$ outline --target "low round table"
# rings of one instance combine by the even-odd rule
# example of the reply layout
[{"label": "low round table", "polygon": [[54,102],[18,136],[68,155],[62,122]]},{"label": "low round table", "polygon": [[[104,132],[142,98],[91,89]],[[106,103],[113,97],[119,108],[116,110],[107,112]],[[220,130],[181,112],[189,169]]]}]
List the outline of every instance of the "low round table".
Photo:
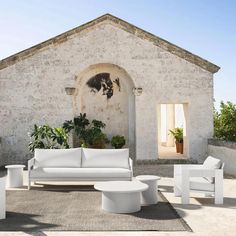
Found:
[{"label": "low round table", "polygon": [[109,212],[118,213],[130,213],[139,211],[141,209],[140,198],[140,193],[148,189],[148,186],[138,181],[109,181],[107,182],[100,182],[95,184],[94,187],[97,190],[102,191],[102,209]]},{"label": "low round table", "polygon": [[141,197],[141,204],[145,205],[154,204],[158,203],[158,198],[157,194],[158,190],[158,180],[160,180],[160,178],[159,176],[149,175],[138,175],[140,176],[136,176],[136,179],[143,183],[144,183],[150,187],[145,191],[142,192]]},{"label": "low round table", "polygon": [[24,186],[23,185],[23,168],[26,166],[24,165],[8,165],[4,167],[7,168],[7,187],[13,188],[18,187]]}]

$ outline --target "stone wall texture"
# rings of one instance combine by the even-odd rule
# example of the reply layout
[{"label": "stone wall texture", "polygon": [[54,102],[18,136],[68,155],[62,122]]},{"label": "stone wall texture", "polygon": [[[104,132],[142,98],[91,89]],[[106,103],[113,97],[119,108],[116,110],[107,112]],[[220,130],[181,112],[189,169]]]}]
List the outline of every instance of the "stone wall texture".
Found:
[{"label": "stone wall texture", "polygon": [[[213,77],[212,73],[165,50],[144,39],[119,28],[114,22],[107,20],[69,36],[65,41],[42,48],[35,54],[0,70],[0,135],[1,139],[0,150],[1,159],[0,164],[11,163],[24,163],[31,155],[28,150],[29,134],[34,124],[48,124],[54,126],[59,126],[66,120],[71,119],[80,112],[86,110],[82,104],[90,105],[89,96],[85,94],[83,88],[88,78],[98,73],[110,71],[119,74],[123,86],[126,86],[125,94],[121,101],[121,112],[129,113],[123,115],[125,126],[121,130],[129,138],[129,144],[134,146],[134,154],[136,159],[154,159],[158,157],[157,136],[157,104],[172,103],[182,103],[186,105],[188,111],[186,115],[189,157],[200,161],[204,159],[207,153],[207,140],[212,137],[213,129]],[[117,128],[121,126],[121,120],[117,118],[117,113],[106,111],[112,121],[112,126],[106,119],[112,135],[112,127],[117,126],[113,133],[118,133]],[[132,96],[132,87],[143,87],[143,92],[141,96]],[[76,87],[76,92],[72,97],[65,94],[65,87]],[[109,109],[109,100],[106,105],[102,104],[102,109]],[[127,99],[127,107],[123,99]],[[93,116],[91,108],[89,116]],[[98,113],[99,106],[94,110]]]},{"label": "stone wall texture", "polygon": [[218,140],[209,140],[208,149],[208,155],[210,155],[221,160],[225,164],[224,168],[224,172],[227,174],[233,175],[236,176],[236,142],[230,142]]}]

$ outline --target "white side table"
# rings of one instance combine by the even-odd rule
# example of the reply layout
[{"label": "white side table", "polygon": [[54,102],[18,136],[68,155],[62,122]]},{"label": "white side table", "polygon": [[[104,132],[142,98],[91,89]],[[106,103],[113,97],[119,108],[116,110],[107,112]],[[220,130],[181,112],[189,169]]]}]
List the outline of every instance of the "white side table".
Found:
[{"label": "white side table", "polygon": [[5,219],[6,217],[6,177],[0,177],[0,219]]},{"label": "white side table", "polygon": [[154,204],[158,203],[158,198],[157,194],[158,188],[158,180],[160,180],[160,178],[159,176],[149,175],[140,175],[136,177],[136,179],[143,183],[147,184],[149,187],[147,190],[142,192],[141,195],[141,204],[145,205]]},{"label": "white side table", "polygon": [[100,191],[102,191],[102,209],[109,212],[118,213],[130,213],[139,211],[141,209],[140,198],[140,193],[148,189],[147,185],[142,183],[139,181],[109,181],[105,182],[95,183],[94,188]]},{"label": "white side table", "polygon": [[12,188],[19,187],[23,186],[23,167],[24,169],[25,165],[8,165],[4,167],[7,168],[7,187]]}]

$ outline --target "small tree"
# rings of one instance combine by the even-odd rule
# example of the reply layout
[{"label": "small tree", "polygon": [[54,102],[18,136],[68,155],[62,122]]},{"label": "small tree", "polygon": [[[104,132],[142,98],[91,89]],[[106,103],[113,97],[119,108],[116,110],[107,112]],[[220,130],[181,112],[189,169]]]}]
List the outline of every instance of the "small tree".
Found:
[{"label": "small tree", "polygon": [[229,101],[225,103],[222,100],[220,106],[220,111],[218,111],[214,109],[214,137],[224,140],[229,141],[236,141],[236,105]]},{"label": "small tree", "polygon": [[125,145],[126,141],[124,136],[116,135],[117,136],[113,136],[111,141],[111,145],[114,147],[116,148],[114,149],[120,149]]},{"label": "small tree", "polygon": [[96,120],[92,120],[91,124],[88,119],[86,117],[86,113],[79,113],[81,114],[73,119],[75,120],[68,120],[64,122],[63,127],[67,132],[74,130],[76,136],[78,137],[79,141],[79,145],[85,147],[101,148],[105,148],[105,144],[109,142],[106,135],[102,130],[104,129],[106,125],[102,121]]},{"label": "small tree", "polygon": [[44,125],[40,126],[34,125],[34,129],[31,133],[30,135],[31,141],[29,144],[29,150],[34,153],[35,148],[44,149],[52,149],[69,148],[68,139],[68,135],[64,129],[60,127],[56,128],[51,127],[48,125]]}]

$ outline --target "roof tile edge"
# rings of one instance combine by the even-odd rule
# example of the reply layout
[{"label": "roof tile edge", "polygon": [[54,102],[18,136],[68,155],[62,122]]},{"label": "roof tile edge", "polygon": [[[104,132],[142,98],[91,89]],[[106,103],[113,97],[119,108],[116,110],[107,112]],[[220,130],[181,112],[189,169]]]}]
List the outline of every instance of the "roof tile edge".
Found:
[{"label": "roof tile edge", "polygon": [[220,67],[198,56],[159,37],[153,34],[135,26],[121,19],[110,14],[105,14],[93,20],[79,26],[56,36],[29,48],[19,52],[4,59],[0,60],[0,70],[12,65],[19,61],[23,60],[35,54],[39,51],[51,45],[56,45],[67,41],[70,36],[78,33],[95,25],[104,21],[109,20],[116,24],[120,28],[143,39],[149,40],[151,42],[155,45],[160,47],[165,50],[169,51],[171,53],[204,69],[212,73],[216,73],[220,68]]}]

